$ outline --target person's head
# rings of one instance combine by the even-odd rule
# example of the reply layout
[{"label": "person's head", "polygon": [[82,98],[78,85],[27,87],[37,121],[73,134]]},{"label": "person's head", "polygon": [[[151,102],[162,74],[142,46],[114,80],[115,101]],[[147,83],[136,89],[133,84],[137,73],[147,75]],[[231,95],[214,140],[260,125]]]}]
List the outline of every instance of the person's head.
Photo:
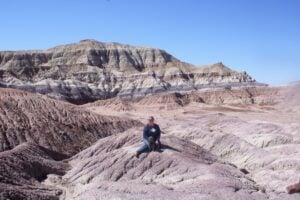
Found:
[{"label": "person's head", "polygon": [[154,118],[155,117],[152,116],[148,117],[148,123],[149,125],[153,125],[154,123]]}]

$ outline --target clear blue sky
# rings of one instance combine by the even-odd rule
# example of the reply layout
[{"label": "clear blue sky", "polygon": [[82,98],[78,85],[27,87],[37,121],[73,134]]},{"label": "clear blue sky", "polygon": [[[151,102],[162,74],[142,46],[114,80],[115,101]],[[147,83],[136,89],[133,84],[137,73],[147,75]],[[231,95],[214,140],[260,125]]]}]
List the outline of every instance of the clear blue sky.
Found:
[{"label": "clear blue sky", "polygon": [[0,50],[39,49],[49,48],[59,44],[64,44],[85,39],[94,39],[105,42],[113,41],[135,45],[149,46],[164,49],[181,60],[198,65],[215,63],[220,61],[238,71],[245,70],[259,81],[277,85],[300,79],[300,0],[47,0],[3,0],[1,4],[0,16],[1,20],[0,41]]}]

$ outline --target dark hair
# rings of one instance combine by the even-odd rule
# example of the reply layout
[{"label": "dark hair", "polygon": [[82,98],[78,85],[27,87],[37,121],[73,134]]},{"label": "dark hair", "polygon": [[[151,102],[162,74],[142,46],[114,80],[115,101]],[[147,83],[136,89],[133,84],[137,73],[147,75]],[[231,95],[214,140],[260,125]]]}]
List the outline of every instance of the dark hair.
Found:
[{"label": "dark hair", "polygon": [[154,121],[154,117],[152,116],[151,116],[147,119],[153,121]]}]

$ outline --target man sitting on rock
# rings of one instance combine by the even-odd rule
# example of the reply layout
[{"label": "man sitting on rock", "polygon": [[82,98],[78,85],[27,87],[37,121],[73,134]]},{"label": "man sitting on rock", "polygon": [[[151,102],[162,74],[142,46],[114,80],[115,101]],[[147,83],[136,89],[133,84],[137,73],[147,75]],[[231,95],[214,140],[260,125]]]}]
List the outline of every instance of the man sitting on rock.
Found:
[{"label": "man sitting on rock", "polygon": [[141,153],[147,150],[154,151],[156,148],[156,140],[158,144],[157,147],[159,149],[161,148],[160,135],[161,133],[159,125],[155,124],[154,122],[154,118],[155,117],[151,116],[148,118],[148,122],[144,128],[143,133],[143,142],[144,142],[143,146],[138,149],[136,153],[136,157],[138,158]]}]

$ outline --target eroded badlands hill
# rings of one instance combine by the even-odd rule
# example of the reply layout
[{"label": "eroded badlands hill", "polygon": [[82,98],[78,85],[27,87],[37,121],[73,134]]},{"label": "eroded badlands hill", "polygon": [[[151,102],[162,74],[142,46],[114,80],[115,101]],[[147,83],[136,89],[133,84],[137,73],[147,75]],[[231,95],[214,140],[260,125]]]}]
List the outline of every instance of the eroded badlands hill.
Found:
[{"label": "eroded badlands hill", "polygon": [[142,123],[126,118],[103,116],[93,113],[77,107],[71,104],[51,99],[45,96],[12,89],[0,89],[0,152],[6,150],[11,149],[24,142],[30,142],[38,144],[44,147],[64,154],[71,155],[89,146],[101,138],[108,136],[112,134],[121,132],[127,129]]},{"label": "eroded badlands hill", "polygon": [[45,50],[35,51],[4,51],[0,52],[0,86],[16,88],[40,93],[77,103],[83,103],[100,99],[105,99],[117,96],[125,98],[133,98],[162,92],[175,91],[179,92],[190,91],[195,91],[200,89],[222,87],[237,87],[253,85],[259,85],[245,72],[239,73],[232,70],[220,63],[209,66],[197,67],[183,62],[175,58],[163,50],[144,47],[137,47],[115,43],[103,43],[93,40],[84,40],[77,43],[59,46]]}]

